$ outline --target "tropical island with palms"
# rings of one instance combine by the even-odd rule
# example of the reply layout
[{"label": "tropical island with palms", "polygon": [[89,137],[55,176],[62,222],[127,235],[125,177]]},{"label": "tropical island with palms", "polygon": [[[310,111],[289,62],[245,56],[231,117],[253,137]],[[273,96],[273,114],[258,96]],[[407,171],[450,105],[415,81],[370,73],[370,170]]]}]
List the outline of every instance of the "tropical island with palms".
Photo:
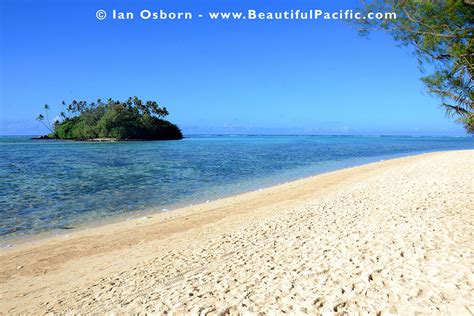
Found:
[{"label": "tropical island with palms", "polygon": [[178,126],[164,119],[169,113],[166,107],[159,107],[156,101],[143,101],[136,96],[128,98],[125,102],[109,98],[106,103],[99,99],[95,102],[79,101],[74,100],[67,107],[65,101],[62,102],[63,110],[58,118],[51,124],[49,116],[50,105],[44,105],[44,114],[40,114],[37,119],[51,132],[39,139],[84,140],[89,141],[94,140],[175,140],[184,138]]}]

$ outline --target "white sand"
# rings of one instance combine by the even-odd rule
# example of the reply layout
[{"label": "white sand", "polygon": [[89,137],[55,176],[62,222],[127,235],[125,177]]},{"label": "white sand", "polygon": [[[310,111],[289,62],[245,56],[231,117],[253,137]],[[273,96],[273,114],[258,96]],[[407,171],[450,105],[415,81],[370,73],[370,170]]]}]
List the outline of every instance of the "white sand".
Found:
[{"label": "white sand", "polygon": [[474,311],[474,181],[474,151],[458,151],[422,155],[392,160],[339,171],[148,218],[105,226],[15,247],[0,253],[0,313],[82,312],[170,312],[191,314],[283,313],[371,313],[472,315]]}]

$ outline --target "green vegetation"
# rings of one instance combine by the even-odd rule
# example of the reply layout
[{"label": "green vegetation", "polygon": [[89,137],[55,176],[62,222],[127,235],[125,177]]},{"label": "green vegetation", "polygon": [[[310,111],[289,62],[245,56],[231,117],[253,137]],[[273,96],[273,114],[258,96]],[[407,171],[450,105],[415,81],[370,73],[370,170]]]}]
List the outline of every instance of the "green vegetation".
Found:
[{"label": "green vegetation", "polygon": [[165,107],[161,108],[155,101],[148,101],[144,102],[136,97],[123,102],[110,99],[104,103],[100,99],[95,102],[89,103],[85,101],[74,101],[68,105],[62,101],[63,110],[60,115],[60,119],[51,124],[48,113],[50,109],[48,105],[44,106],[45,115],[41,114],[37,118],[51,133],[44,138],[59,139],[82,140],[98,139],[102,138],[122,140],[163,140],[182,139],[182,134],[179,128],[175,125],[163,119],[169,114]]},{"label": "green vegetation", "polygon": [[442,106],[446,111],[447,115],[456,117],[457,121],[463,124],[469,133],[474,133],[474,105],[473,78],[474,46],[473,37],[474,5],[472,0],[375,0],[365,4],[363,11],[367,12],[397,12],[397,20],[359,20],[362,34],[372,30],[382,29],[392,35],[394,39],[402,45],[414,47],[419,63],[420,69],[426,71],[426,65],[433,72],[422,78],[429,92],[441,98]]}]

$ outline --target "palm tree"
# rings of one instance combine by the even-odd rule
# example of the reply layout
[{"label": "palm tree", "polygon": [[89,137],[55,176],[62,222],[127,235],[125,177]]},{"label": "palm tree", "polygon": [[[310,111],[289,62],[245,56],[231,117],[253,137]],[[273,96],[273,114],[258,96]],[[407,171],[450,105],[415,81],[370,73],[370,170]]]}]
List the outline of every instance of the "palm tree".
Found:
[{"label": "palm tree", "polygon": [[48,104],[45,104],[44,107],[43,106],[45,113],[47,122],[50,126],[50,121],[49,117],[48,112],[50,108]]},{"label": "palm tree", "polygon": [[[39,114],[37,118],[37,120],[43,124],[43,126],[45,126],[52,134],[53,132],[53,131],[51,127],[49,122],[48,122],[49,124],[46,124],[45,122],[45,118],[43,114]],[[45,108],[46,110],[46,107]]]}]

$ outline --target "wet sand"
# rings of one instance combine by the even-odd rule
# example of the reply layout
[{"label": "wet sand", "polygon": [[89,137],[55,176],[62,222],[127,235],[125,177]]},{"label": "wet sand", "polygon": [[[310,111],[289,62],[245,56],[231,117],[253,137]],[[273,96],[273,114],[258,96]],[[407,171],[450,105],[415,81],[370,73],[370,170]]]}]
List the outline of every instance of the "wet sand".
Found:
[{"label": "wet sand", "polygon": [[51,312],[94,313],[113,312],[173,312],[181,314],[293,313],[385,313],[412,314],[416,313],[470,315],[474,313],[474,150],[434,153],[396,159],[350,168],[178,210],[74,232],[70,234],[22,244],[0,252],[0,313],[14,313],[24,312],[33,314]]}]

